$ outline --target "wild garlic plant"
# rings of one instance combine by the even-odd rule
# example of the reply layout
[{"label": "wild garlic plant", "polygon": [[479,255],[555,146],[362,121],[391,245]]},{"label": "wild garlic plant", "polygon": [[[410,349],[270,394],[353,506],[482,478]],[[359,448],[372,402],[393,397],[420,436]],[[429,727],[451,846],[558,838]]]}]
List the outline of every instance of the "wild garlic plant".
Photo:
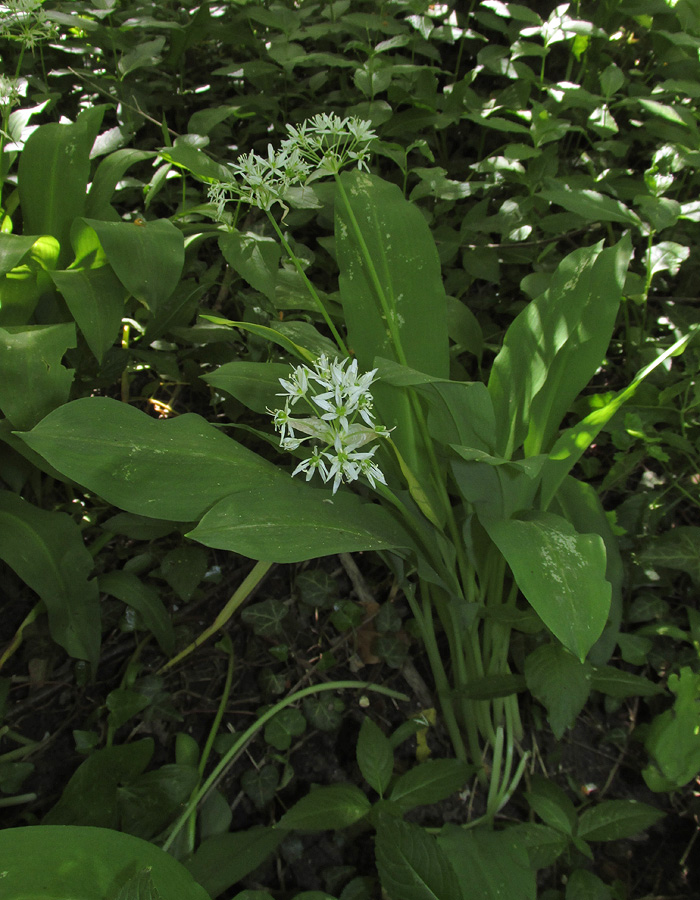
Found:
[{"label": "wild garlic plant", "polygon": [[[437,249],[424,216],[396,186],[366,172],[374,132],[366,121],[327,114],[287,128],[289,137],[263,157],[248,153],[231,166],[231,181],[213,185],[209,194],[224,230],[235,227],[225,208],[228,198],[263,208],[318,307],[337,346],[337,356],[315,353],[269,327],[263,332],[302,361],[283,376],[268,374],[262,362],[256,376],[269,392],[268,404],[282,447],[299,459],[292,473],[332,485],[321,505],[317,488],[293,500],[294,512],[269,542],[245,543],[231,518],[212,511],[191,535],[204,543],[279,561],[294,561],[343,549],[377,549],[400,581],[427,653],[443,718],[457,758],[473,762],[487,794],[485,818],[490,822],[515,789],[527,762],[516,694],[526,688],[545,703],[556,735],[564,732],[563,707],[572,721],[578,711],[567,698],[571,679],[578,680],[580,707],[591,688],[592,662],[604,666],[614,646],[621,601],[617,543],[595,491],[569,474],[603,426],[664,356],[646,368],[624,392],[604,400],[590,417],[560,433],[562,419],[603,360],[611,338],[632,247],[627,239],[605,250],[602,243],[575,251],[562,261],[545,292],[527,304],[508,329],[486,384],[451,380],[447,303]],[[293,191],[327,175],[335,180],[335,247],[343,316],[333,321],[271,211],[293,202]],[[542,635],[519,669],[514,668],[510,650],[513,631]],[[236,373],[221,383],[235,396]],[[358,483],[359,497],[344,485]]]}]

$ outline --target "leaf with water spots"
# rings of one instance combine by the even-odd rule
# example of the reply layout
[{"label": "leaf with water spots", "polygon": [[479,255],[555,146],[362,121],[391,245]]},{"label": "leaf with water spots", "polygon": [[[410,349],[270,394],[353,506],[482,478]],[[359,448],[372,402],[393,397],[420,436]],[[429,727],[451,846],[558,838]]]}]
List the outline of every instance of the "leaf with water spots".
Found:
[{"label": "leaf with water spots", "polygon": [[606,622],[611,600],[611,584],[605,579],[606,553],[602,538],[596,534],[580,534],[564,519],[551,513],[533,511],[520,518],[483,523],[510,566],[519,588],[545,624],[568,650],[582,661],[602,632]]}]

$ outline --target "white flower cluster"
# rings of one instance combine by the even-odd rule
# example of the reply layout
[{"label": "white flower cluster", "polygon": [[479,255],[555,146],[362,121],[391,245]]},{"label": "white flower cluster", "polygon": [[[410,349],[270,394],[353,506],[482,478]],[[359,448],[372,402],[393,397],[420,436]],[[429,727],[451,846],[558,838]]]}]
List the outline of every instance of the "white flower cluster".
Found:
[{"label": "white flower cluster", "polygon": [[[280,445],[287,450],[296,450],[305,440],[314,439],[319,443],[312,450],[311,456],[300,462],[292,474],[306,473],[307,482],[317,470],[324,482],[333,481],[333,494],[342,482],[353,482],[363,474],[374,488],[376,481],[386,484],[383,474],[373,459],[377,444],[364,452],[359,449],[379,438],[388,436],[389,431],[382,426],[375,425],[372,410],[372,396],[369,389],[375,378],[376,370],[358,376],[357,361],[337,360],[329,361],[327,356],[321,355],[311,369],[303,364],[294,368],[289,379],[278,379],[285,392],[277,395],[286,398],[283,408],[271,412],[276,430],[280,432]],[[304,401],[312,415],[304,417],[292,417],[292,409],[300,401]]]},{"label": "white flower cluster", "polygon": [[296,127],[287,124],[289,137],[281,143],[278,151],[269,143],[267,158],[251,152],[242,156],[230,166],[232,177],[230,182],[213,184],[209,190],[209,198],[216,206],[218,219],[222,218],[225,205],[229,199],[238,199],[268,211],[276,201],[284,206],[284,195],[291,186],[305,183],[320,174],[336,174],[345,164],[354,163],[361,169],[366,167],[370,142],[376,138],[368,122],[352,117],[341,118],[332,113],[317,115]]},{"label": "white flower cluster", "polygon": [[28,49],[33,49],[37,42],[53,37],[58,29],[48,18],[42,7],[43,0],[6,0],[0,4],[0,37],[17,40]]}]

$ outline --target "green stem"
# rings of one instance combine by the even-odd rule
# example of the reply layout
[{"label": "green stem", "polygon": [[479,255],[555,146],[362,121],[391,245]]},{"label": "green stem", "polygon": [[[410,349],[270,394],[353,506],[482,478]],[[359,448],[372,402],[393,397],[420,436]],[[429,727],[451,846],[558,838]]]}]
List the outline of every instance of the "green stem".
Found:
[{"label": "green stem", "polygon": [[[221,644],[225,640],[226,644],[225,649],[228,655],[228,662],[225,682],[216,713],[200,758],[198,768],[199,778],[198,787],[202,781],[208,760],[222,720],[224,712],[227,707],[233,678],[234,666],[234,657],[233,648],[229,639],[226,635]],[[194,848],[196,823],[196,808],[194,808],[188,821],[188,843],[190,851]]]},{"label": "green stem", "polygon": [[273,562],[258,561],[234,593],[211,625],[200,634],[195,640],[158,670],[157,674],[161,674],[174,666],[187,656],[225,625],[237,609],[248,597],[251,592],[261,581],[273,565]]},{"label": "green stem", "polygon": [[300,261],[293,251],[280,228],[276,220],[268,208],[266,213],[284,248],[291,260],[292,260],[306,287],[317,306],[330,330],[337,345],[343,356],[348,357],[350,356],[348,349],[336,328],[317,292],[304,271]]},{"label": "green stem", "polygon": [[347,681],[336,681],[307,687],[296,692],[280,701],[260,716],[234,743],[224,755],[209,776],[189,801],[185,810],[176,821],[163,845],[163,849],[167,851],[199,803],[219,779],[231,762],[264,725],[280,711],[312,694],[334,690],[350,689],[376,692],[405,702],[409,700],[406,695],[382,686],[367,682]]}]

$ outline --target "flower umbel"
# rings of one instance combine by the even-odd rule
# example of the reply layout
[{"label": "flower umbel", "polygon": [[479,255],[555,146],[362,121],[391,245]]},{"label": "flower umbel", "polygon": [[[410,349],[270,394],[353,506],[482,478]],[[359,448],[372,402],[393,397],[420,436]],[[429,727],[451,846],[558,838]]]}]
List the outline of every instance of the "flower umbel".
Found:
[{"label": "flower umbel", "polygon": [[252,152],[241,156],[230,166],[231,180],[214,184],[209,189],[209,198],[215,206],[217,219],[222,219],[226,202],[232,198],[269,211],[276,202],[286,209],[284,198],[290,187],[304,184],[317,177],[337,173],[345,166],[355,164],[361,169],[367,169],[366,161],[369,157],[369,145],[377,137],[368,122],[355,117],[342,118],[333,113],[324,113],[304,121],[298,127],[287,125],[288,136],[276,151],[270,143],[266,157]]},{"label": "flower umbel", "polygon": [[[285,398],[284,408],[276,410],[270,410],[276,430],[280,433],[280,447],[295,451],[304,441],[312,440],[316,442],[309,457],[299,463],[291,475],[305,473],[308,482],[317,471],[324,482],[333,481],[332,490],[334,494],[342,482],[352,482],[364,474],[373,488],[379,482],[386,485],[385,477],[373,458],[377,448],[376,444],[368,450],[359,450],[369,443],[390,434],[388,429],[374,424],[370,387],[375,379],[376,369],[359,376],[356,360],[329,360],[325,354],[318,358],[312,369],[303,365],[295,367],[288,379],[279,379],[284,392],[277,395]],[[293,408],[300,400],[312,414],[301,417],[292,417]]]}]

